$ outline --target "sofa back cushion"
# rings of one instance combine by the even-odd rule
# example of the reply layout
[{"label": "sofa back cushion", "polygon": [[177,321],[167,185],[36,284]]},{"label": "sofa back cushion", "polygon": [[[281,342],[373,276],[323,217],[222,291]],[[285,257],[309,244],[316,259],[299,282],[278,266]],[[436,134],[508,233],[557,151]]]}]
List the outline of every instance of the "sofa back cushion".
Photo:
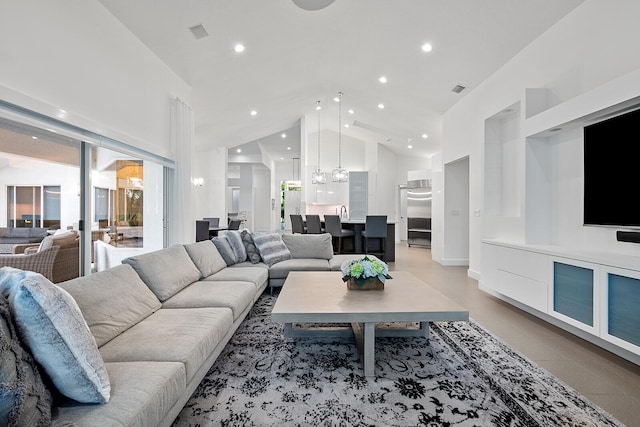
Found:
[{"label": "sofa back cushion", "polygon": [[227,266],[225,261],[216,247],[211,240],[207,240],[184,245],[185,248],[189,256],[201,274],[201,278],[207,277],[221,270]]},{"label": "sofa back cushion", "polygon": [[149,316],[161,307],[161,303],[140,278],[131,265],[124,264],[106,270],[58,284],[74,298],[80,309],[98,346],[102,346],[123,332]]},{"label": "sofa back cushion", "polygon": [[313,235],[309,234],[286,234],[282,236],[282,239],[289,250],[293,259],[298,259],[304,258],[309,259],[321,259],[330,260],[333,256],[332,238],[330,234],[327,233],[323,234],[317,234]]},{"label": "sofa back cushion", "polygon": [[74,245],[78,236],[75,231],[71,230],[66,232],[45,237],[42,241],[39,247],[38,251],[44,250],[56,245],[63,247],[64,246],[70,246]]},{"label": "sofa back cushion", "polygon": [[168,248],[127,258],[121,261],[122,263],[131,265],[135,270],[143,281],[157,297],[160,301],[164,301],[172,296],[190,284],[199,280],[201,274],[192,261],[183,245],[176,244]]}]

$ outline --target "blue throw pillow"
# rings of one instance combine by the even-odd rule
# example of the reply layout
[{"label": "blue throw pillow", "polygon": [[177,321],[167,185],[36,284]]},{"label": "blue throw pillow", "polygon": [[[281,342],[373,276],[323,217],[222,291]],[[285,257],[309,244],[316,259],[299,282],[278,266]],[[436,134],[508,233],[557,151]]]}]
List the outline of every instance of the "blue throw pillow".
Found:
[{"label": "blue throw pillow", "polygon": [[217,236],[211,239],[214,244],[228,267],[229,266],[236,264],[236,260],[235,255],[227,239],[223,237]]}]

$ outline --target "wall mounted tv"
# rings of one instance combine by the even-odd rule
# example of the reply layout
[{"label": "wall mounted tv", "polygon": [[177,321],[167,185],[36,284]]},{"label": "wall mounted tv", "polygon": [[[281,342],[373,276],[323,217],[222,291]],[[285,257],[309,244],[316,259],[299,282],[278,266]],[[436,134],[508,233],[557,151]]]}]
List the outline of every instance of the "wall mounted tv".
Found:
[{"label": "wall mounted tv", "polygon": [[636,228],[640,228],[640,209],[638,205],[640,201],[640,109],[639,109],[584,127],[584,225]]}]

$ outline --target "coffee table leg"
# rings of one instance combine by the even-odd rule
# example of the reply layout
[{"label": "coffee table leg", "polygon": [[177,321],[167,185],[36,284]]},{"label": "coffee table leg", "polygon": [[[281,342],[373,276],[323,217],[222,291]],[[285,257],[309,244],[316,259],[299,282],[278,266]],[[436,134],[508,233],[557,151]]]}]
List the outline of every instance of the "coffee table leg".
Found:
[{"label": "coffee table leg", "polygon": [[293,336],[292,329],[292,324],[290,323],[285,323],[284,326],[284,337],[291,337]]},{"label": "coffee table leg", "polygon": [[364,371],[365,377],[373,377],[375,374],[375,323],[364,323],[364,344],[363,359]]}]

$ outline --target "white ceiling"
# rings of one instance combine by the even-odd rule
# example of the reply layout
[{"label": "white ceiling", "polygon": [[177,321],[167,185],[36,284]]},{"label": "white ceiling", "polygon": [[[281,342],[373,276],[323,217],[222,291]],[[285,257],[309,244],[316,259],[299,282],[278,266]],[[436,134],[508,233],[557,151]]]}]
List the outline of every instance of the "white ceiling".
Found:
[{"label": "white ceiling", "polygon": [[[324,106],[320,120],[322,129],[338,130],[337,106],[331,99],[340,91],[344,92],[342,123],[352,125],[342,133],[369,142],[381,142],[400,155],[427,157],[439,151],[441,142],[440,116],[522,49],[584,0],[337,0],[324,9],[316,11],[301,10],[290,0],[181,0],[100,0],[104,6],[193,88],[192,105],[195,112],[197,150],[205,150],[209,146],[233,147],[285,132],[292,133],[302,116],[308,115],[308,129],[317,130],[315,104],[320,99]],[[188,29],[201,23],[209,34],[208,38],[196,39]],[[240,42],[247,48],[242,54],[235,53],[233,47]],[[431,43],[434,49],[427,54],[420,49],[425,42]],[[458,84],[468,87],[459,95],[450,90]],[[389,80],[385,85],[377,81],[382,74]],[[384,110],[377,109],[380,102],[385,104]],[[253,108],[259,113],[255,116],[249,115]],[[414,148],[407,149],[409,138]]]}]

